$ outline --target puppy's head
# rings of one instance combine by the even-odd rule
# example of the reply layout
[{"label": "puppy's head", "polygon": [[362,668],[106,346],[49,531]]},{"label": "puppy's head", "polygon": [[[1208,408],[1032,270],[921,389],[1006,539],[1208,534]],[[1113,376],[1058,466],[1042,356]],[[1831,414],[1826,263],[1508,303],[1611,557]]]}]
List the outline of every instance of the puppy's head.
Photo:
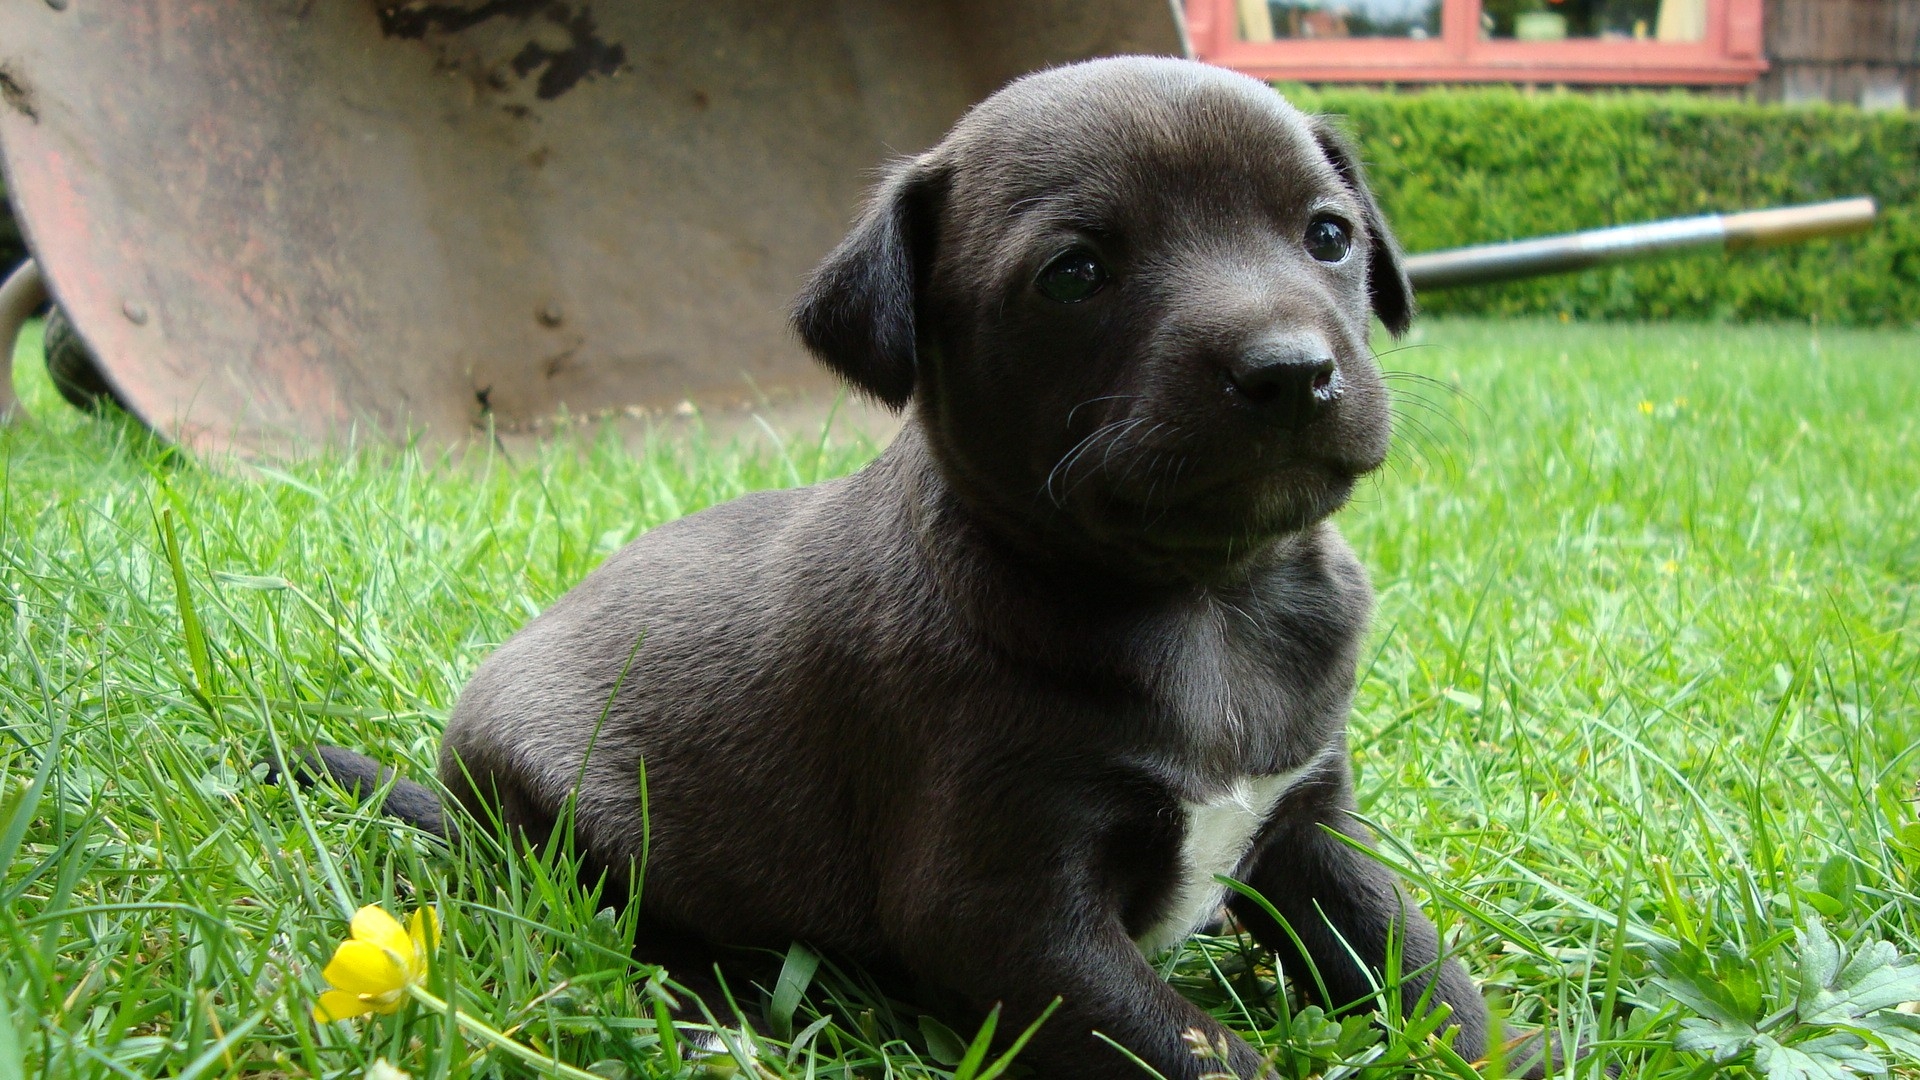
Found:
[{"label": "puppy's head", "polygon": [[1205,572],[1225,568],[1331,513],[1386,455],[1390,427],[1386,396],[1366,342],[1372,315],[1396,335],[1406,329],[1414,306],[1398,253],[1348,142],[1322,121],[1302,115],[1262,83],[1219,69],[1176,60],[1128,58],[1061,67],[1021,79],[974,108],[938,147],[893,169],[848,237],[815,272],[796,305],[795,322],[807,346],[858,388],[897,408],[911,404],[947,477],[967,501],[999,524],[1149,568]]}]

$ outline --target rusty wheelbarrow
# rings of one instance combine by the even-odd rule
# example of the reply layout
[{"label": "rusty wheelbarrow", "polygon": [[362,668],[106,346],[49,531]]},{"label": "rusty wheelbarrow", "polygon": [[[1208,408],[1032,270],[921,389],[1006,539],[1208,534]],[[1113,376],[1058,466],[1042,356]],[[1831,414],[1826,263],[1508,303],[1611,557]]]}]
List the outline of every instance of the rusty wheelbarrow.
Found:
[{"label": "rusty wheelbarrow", "polygon": [[452,441],[489,424],[512,431],[554,416],[693,401],[719,405],[826,383],[785,330],[784,310],[807,270],[839,239],[875,166],[934,142],[967,106],[1013,76],[1043,65],[1117,52],[1181,52],[1177,12],[1168,0],[793,0],[773,4],[739,0],[159,0],[111,5],[82,0],[13,0],[0,8],[0,144],[17,213],[52,294],[96,359],[104,388],[155,428],[197,449],[282,452],[360,431]]}]

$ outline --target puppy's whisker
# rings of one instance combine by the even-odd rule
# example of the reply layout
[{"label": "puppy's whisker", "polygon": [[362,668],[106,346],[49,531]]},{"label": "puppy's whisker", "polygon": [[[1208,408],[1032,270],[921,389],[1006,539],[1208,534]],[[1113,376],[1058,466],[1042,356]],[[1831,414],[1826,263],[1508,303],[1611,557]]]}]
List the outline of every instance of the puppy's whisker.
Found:
[{"label": "puppy's whisker", "polygon": [[1439,446],[1439,441],[1432,429],[1424,420],[1417,416],[1400,412],[1396,410],[1393,414],[1395,435],[1403,436],[1398,441],[1420,444],[1423,449],[1431,449]]},{"label": "puppy's whisker", "polygon": [[1102,437],[1118,430],[1116,438],[1124,436],[1125,432],[1147,421],[1147,417],[1132,417],[1113,421],[1094,430],[1073,446],[1050,471],[1044,486],[1044,490],[1057,508],[1063,508],[1063,500],[1071,494],[1071,488],[1055,495],[1055,479],[1070,479],[1073,467]]},{"label": "puppy's whisker", "polygon": [[1413,410],[1418,410],[1442,422],[1459,434],[1464,435],[1467,429],[1453,410],[1445,408],[1433,401],[1417,390],[1389,387],[1389,405],[1391,413],[1396,419],[1412,419]]},{"label": "puppy's whisker", "polygon": [[[1179,476],[1192,461],[1182,450],[1193,441],[1193,433],[1174,426],[1170,437],[1161,441],[1161,451],[1165,464],[1165,469],[1158,478],[1150,475],[1152,482],[1143,503],[1143,513],[1152,509],[1153,496],[1157,490],[1165,493],[1166,505],[1170,507]],[[1165,516],[1164,506],[1160,516]]]},{"label": "puppy's whisker", "polygon": [[[1420,373],[1394,369],[1382,369],[1381,378],[1390,385],[1394,383],[1413,383],[1423,388],[1433,388],[1472,405],[1483,416],[1488,415],[1484,407],[1475,397],[1457,384]],[[1374,353],[1376,364],[1381,354]]]},{"label": "puppy's whisker", "polygon": [[[1100,468],[1105,468],[1112,455],[1113,449],[1142,424],[1146,423],[1149,418],[1139,417],[1106,425],[1095,436],[1104,436],[1106,445]],[[1071,490],[1071,472],[1080,459],[1085,457],[1098,443],[1098,439],[1089,439],[1086,444],[1068,465],[1065,474],[1070,483],[1069,494]]]},{"label": "puppy's whisker", "polygon": [[[1106,470],[1110,467],[1113,454],[1116,450],[1120,449],[1123,443],[1123,437],[1117,437],[1109,443],[1101,464],[1101,470]],[[1158,432],[1168,426],[1168,422],[1160,421],[1133,441],[1137,444],[1144,443],[1151,438]],[[1127,470],[1119,478],[1123,480],[1131,477],[1133,465],[1129,465]]]},{"label": "puppy's whisker", "polygon": [[1444,423],[1458,433],[1465,435],[1466,429],[1454,414],[1416,395],[1396,395],[1392,397],[1391,403],[1392,414],[1397,417],[1414,415],[1406,409],[1418,409]]},{"label": "puppy's whisker", "polygon": [[1136,394],[1116,394],[1096,397],[1085,400],[1074,406],[1066,416],[1065,426],[1070,429],[1079,410],[1085,407],[1099,402],[1116,400],[1137,399],[1143,396]]},{"label": "puppy's whisker", "polygon": [[1396,395],[1420,394],[1424,396],[1426,392],[1438,392],[1446,395],[1450,398],[1473,403],[1473,398],[1462,389],[1445,382],[1426,376],[1403,372],[1383,372],[1383,380],[1391,392]]},{"label": "puppy's whisker", "polygon": [[1440,403],[1433,400],[1416,390],[1389,388],[1389,395],[1395,403],[1404,402],[1414,404],[1451,419],[1454,415],[1452,411],[1445,408]]},{"label": "puppy's whisker", "polygon": [[[1175,507],[1174,498],[1181,480],[1197,460],[1183,453],[1174,453],[1166,480],[1163,504],[1159,513],[1147,527],[1150,530],[1157,527]],[[1172,445],[1176,449],[1192,441],[1190,433],[1183,432]]]},{"label": "puppy's whisker", "polygon": [[[1109,441],[1098,468],[1091,470],[1078,481],[1073,481],[1070,477],[1066,496],[1070,497],[1075,489],[1089,477],[1096,473],[1109,471],[1115,451],[1121,449],[1126,436],[1134,429],[1122,432]],[[1144,444],[1158,432],[1170,426],[1170,422],[1162,421],[1156,423],[1143,434],[1134,439],[1135,445]],[[1139,462],[1136,456],[1119,475],[1116,479],[1121,482],[1130,479]]]},{"label": "puppy's whisker", "polygon": [[1070,470],[1075,459],[1095,440],[1112,428],[1127,421],[1121,420],[1104,425],[1085,436],[1066,452],[1049,473],[1044,488],[1058,507],[1059,499],[1053,496],[1054,481],[1066,471]]},{"label": "puppy's whisker", "polygon": [[1155,475],[1165,454],[1156,452],[1146,472],[1146,476],[1150,482],[1146,493],[1141,502],[1141,518],[1143,523],[1151,509],[1153,496],[1159,484],[1159,478]]},{"label": "puppy's whisker", "polygon": [[[1391,381],[1403,381],[1423,383],[1463,395],[1466,391],[1449,381],[1440,379],[1427,374],[1401,369],[1381,369],[1381,378]],[[1374,358],[1377,364],[1381,354],[1375,353]]]},{"label": "puppy's whisker", "polygon": [[1376,359],[1382,356],[1411,350],[1437,348],[1439,344],[1431,342],[1412,342],[1398,344],[1385,349],[1373,349],[1369,350]]},{"label": "puppy's whisker", "polygon": [[1389,455],[1389,463],[1397,457],[1425,461],[1450,473],[1455,471],[1455,461],[1447,443],[1437,437],[1425,423],[1417,418],[1396,413],[1394,419],[1397,438],[1393,442],[1395,453]]}]

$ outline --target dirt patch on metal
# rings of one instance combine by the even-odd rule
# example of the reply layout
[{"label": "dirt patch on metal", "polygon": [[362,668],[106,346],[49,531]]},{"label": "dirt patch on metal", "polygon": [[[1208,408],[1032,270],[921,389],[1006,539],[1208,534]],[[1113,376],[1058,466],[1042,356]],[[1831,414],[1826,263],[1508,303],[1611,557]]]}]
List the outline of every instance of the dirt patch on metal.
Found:
[{"label": "dirt patch on metal", "polygon": [[547,19],[565,29],[569,36],[569,45],[559,50],[548,49],[536,41],[528,43],[512,62],[512,69],[524,79],[534,70],[543,68],[536,89],[536,96],[544,100],[559,97],[589,75],[611,76],[621,68],[626,60],[623,45],[606,42],[600,38],[590,8],[583,5],[577,13],[570,13],[566,4],[554,4],[546,12]]},{"label": "dirt patch on metal", "polygon": [[494,18],[505,16],[524,22],[553,4],[553,0],[489,0],[477,6],[436,3],[405,3],[384,5],[379,8],[379,18],[383,36],[420,40],[430,32],[459,33]]},{"label": "dirt patch on metal", "polygon": [[624,45],[602,39],[590,5],[575,6],[560,0],[490,0],[476,5],[418,2],[380,5],[377,10],[383,36],[414,41],[460,34],[502,17],[522,25],[540,21],[563,33],[565,41],[557,44],[535,38],[526,41],[506,64],[522,81],[537,76],[534,95],[543,101],[558,98],[591,76],[613,76],[627,64]]},{"label": "dirt patch on metal", "polygon": [[35,96],[29,84],[9,66],[0,63],[0,99],[4,99],[7,106],[18,112],[34,123],[39,123],[39,115],[35,101]]}]

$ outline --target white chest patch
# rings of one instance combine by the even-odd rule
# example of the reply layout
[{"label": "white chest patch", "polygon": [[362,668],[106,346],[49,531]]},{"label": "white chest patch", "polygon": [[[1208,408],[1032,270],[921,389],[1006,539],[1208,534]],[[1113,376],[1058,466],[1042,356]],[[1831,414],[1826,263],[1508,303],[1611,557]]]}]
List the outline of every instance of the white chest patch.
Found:
[{"label": "white chest patch", "polygon": [[1150,957],[1176,945],[1212,919],[1225,899],[1225,887],[1215,880],[1216,875],[1234,876],[1276,804],[1288,791],[1322,764],[1328,755],[1323,753],[1299,768],[1267,776],[1238,778],[1223,792],[1203,802],[1184,802],[1186,826],[1180,857],[1179,876],[1167,916],[1135,941],[1144,954]]}]

